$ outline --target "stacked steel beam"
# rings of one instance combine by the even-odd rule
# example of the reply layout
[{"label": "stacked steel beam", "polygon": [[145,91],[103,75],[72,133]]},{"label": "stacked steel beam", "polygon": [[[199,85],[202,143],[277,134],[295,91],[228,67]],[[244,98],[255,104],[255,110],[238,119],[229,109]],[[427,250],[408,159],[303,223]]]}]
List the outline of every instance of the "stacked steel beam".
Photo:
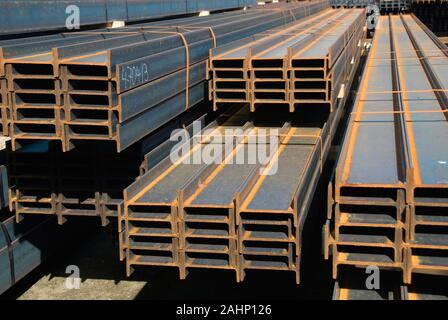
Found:
[{"label": "stacked steel beam", "polygon": [[286,24],[324,9],[329,5],[324,1],[278,5],[277,10],[251,10],[213,15],[201,18],[188,18],[163,22],[137,25],[120,29],[107,29],[84,33],[77,33],[31,38],[23,42],[12,40],[0,44],[0,76],[6,77],[10,100],[3,107],[6,119],[1,118],[4,124],[3,132],[11,137],[13,151],[32,140],[59,140],[64,151],[70,150],[81,141],[88,140],[114,141],[120,152],[205,98],[206,61],[210,48],[221,45]]},{"label": "stacked steel beam", "polygon": [[[15,212],[17,222],[26,215],[51,215],[57,217],[58,223],[63,224],[67,217],[78,216],[92,216],[99,217],[103,226],[107,224],[110,219],[115,219],[122,213],[123,191],[141,173],[141,167],[148,168],[156,159],[148,158],[147,153],[169,138],[171,131],[182,128],[203,115],[204,111],[204,106],[185,113],[124,152],[117,154],[112,144],[94,142],[85,144],[79,148],[70,152],[62,153],[59,145],[49,141],[39,141],[28,145],[15,152],[9,152],[7,162],[9,177],[9,203],[10,210]],[[8,189],[6,182],[4,187]]]},{"label": "stacked steel beam", "polygon": [[446,289],[448,282],[448,278],[442,278],[436,275],[424,275],[422,274],[415,277],[410,285],[403,286],[402,295],[402,300],[448,300],[448,295]]},{"label": "stacked steel beam", "polygon": [[278,105],[287,105],[291,112],[308,104],[319,105],[331,112],[336,104],[337,97],[344,79],[348,57],[347,53],[353,52],[358,44],[352,39],[359,39],[362,32],[365,21],[363,8],[349,11],[341,10],[326,10],[308,20],[297,22],[287,28],[275,29],[267,35],[259,36],[254,39],[240,41],[212,50],[210,61],[210,67],[213,79],[210,86],[210,94],[214,101],[215,110],[222,104],[239,102],[244,103],[249,103],[252,111],[259,105],[273,104]]},{"label": "stacked steel beam", "polygon": [[379,287],[375,286],[369,287],[365,284],[369,284],[368,279],[369,274],[365,272],[365,270],[353,268],[349,268],[340,272],[338,279],[335,281],[332,300],[402,300],[406,299],[404,293],[407,287],[402,284],[401,277],[392,271],[384,272],[382,273],[380,278],[381,282]]},{"label": "stacked steel beam", "polygon": [[84,221],[80,222],[73,221],[61,228],[50,218],[42,217],[34,217],[20,224],[16,224],[13,216],[4,220],[0,218],[0,295],[14,285],[42,263],[59,249],[67,249],[67,245],[70,245],[73,238],[79,235],[80,228],[84,237],[89,235],[97,227]]},{"label": "stacked steel beam", "polygon": [[437,0],[413,0],[411,4],[411,9],[412,13],[416,15],[429,29],[437,35],[442,36],[446,36],[448,29],[448,1],[444,0],[439,1]]},{"label": "stacked steel beam", "polygon": [[409,10],[411,4],[411,0],[379,0],[379,7],[382,13],[398,13],[403,12]]},{"label": "stacked steel beam", "polygon": [[6,166],[2,165],[0,167],[0,208],[4,208],[7,207],[9,202],[9,198],[8,194],[9,194],[8,174]]},{"label": "stacked steel beam", "polygon": [[133,22],[164,17],[197,13],[201,11],[213,11],[239,8],[255,5],[256,0],[177,0],[173,1],[157,0],[131,0],[123,1],[111,0],[95,1],[89,0],[59,1],[37,1],[33,0],[23,1],[16,1],[2,0],[0,4],[0,36],[23,33],[65,29],[67,19],[76,14],[75,6],[79,9],[80,19],[80,27],[104,24],[115,21]]},{"label": "stacked steel beam", "polygon": [[403,271],[404,283],[411,283],[413,273],[428,273],[447,274],[448,224],[446,215],[447,203],[448,171],[446,166],[447,150],[444,146],[448,135],[447,108],[448,63],[447,48],[426,28],[413,15],[381,17],[374,39],[358,97],[337,166],[334,184],[330,190],[330,205],[325,233],[328,245],[332,246],[333,274],[336,278],[339,265],[373,266]]},{"label": "stacked steel beam", "polygon": [[[173,154],[184,150],[178,160],[167,157],[143,175],[125,190],[122,243],[128,274],[137,266],[162,266],[179,268],[180,278],[185,278],[189,270],[197,268],[212,268],[236,271],[237,282],[244,280],[246,271],[251,269],[289,271],[294,272],[299,283],[301,245],[303,228],[311,201],[325,161],[327,157],[333,136],[343,111],[343,107],[338,107],[329,115],[312,107],[300,109],[294,119],[286,112],[277,112],[274,117],[269,110],[261,110],[251,113],[245,105],[236,105],[237,111],[229,112],[192,137],[185,145],[175,147]],[[270,141],[251,140],[272,132],[278,139],[277,146],[266,163],[249,162],[247,158],[254,144],[268,148]],[[222,140],[214,138],[226,136],[226,129],[238,130],[238,134],[230,137],[233,142],[229,148],[216,153],[211,165],[201,160],[204,153],[209,155],[211,149],[222,147]],[[350,86],[361,54],[362,45],[351,51],[344,86]],[[344,105],[347,95],[340,95],[338,106]],[[362,42],[365,33],[360,33],[356,43]],[[272,168],[278,168],[277,172],[269,176]],[[159,158],[157,149],[152,156]],[[245,159],[242,164],[236,161]],[[161,150],[168,149],[161,145]]]}]

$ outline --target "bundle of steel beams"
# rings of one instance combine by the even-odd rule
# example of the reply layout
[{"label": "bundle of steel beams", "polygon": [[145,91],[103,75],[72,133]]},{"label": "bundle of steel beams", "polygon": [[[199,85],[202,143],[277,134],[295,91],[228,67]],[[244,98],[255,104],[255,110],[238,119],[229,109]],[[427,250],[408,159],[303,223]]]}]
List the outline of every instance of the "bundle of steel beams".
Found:
[{"label": "bundle of steel beams", "polygon": [[381,12],[384,13],[400,13],[409,10],[411,4],[411,0],[379,0],[379,7]]},{"label": "bundle of steel beams", "polygon": [[84,144],[79,148],[70,152],[62,153],[60,146],[50,141],[39,141],[28,145],[15,152],[8,152],[9,190],[5,170],[1,170],[4,186],[3,190],[7,189],[10,210],[15,212],[17,222],[21,220],[25,215],[55,215],[61,225],[67,217],[78,216],[95,216],[101,218],[102,226],[107,225],[110,219],[116,219],[121,212],[123,199],[123,190],[138,177],[142,170],[151,166],[157,159],[149,157],[148,153],[162,143],[170,138],[170,134],[173,130],[180,129],[199,118],[203,118],[204,106],[185,113],[139,143],[133,146],[124,152],[117,154],[113,145],[94,142]]},{"label": "bundle of steel beams", "polygon": [[122,190],[138,176],[141,158],[137,150],[132,149],[130,153],[116,154],[113,149],[96,144],[84,146],[75,152],[62,153],[54,143],[44,141],[35,143],[9,154],[8,164],[10,183],[10,210],[14,210],[18,222],[25,215],[55,215],[61,225],[68,216],[101,216],[102,224],[107,225],[109,217],[116,217],[122,200]]},{"label": "bundle of steel beams", "polygon": [[364,8],[369,6],[370,5],[376,5],[378,2],[378,0],[330,0],[330,5],[334,8],[342,8],[340,7],[349,8]]},{"label": "bundle of steel beams", "polygon": [[412,13],[416,15],[420,21],[424,23],[431,31],[437,35],[442,36],[446,36],[448,31],[448,1],[444,0],[413,0],[411,5],[411,9]]},{"label": "bundle of steel beams", "polygon": [[[310,106],[297,111],[297,117],[291,117],[289,112],[277,112],[274,117],[269,110],[261,110],[251,113],[246,106],[237,104],[218,119],[199,132],[193,132],[191,139],[184,144],[172,146],[170,155],[149,170],[125,190],[124,211],[120,224],[124,228],[121,239],[121,248],[126,259],[128,275],[137,266],[161,266],[178,268],[182,279],[186,277],[190,269],[207,268],[234,270],[238,281],[244,280],[246,271],[251,269],[293,271],[299,283],[302,232],[310,204],[332,141],[333,136],[344,108],[338,107],[329,115]],[[344,82],[345,86],[350,86],[363,46],[357,46],[351,57],[352,63]],[[271,150],[270,155],[265,162],[247,160],[259,150]],[[338,102],[340,106],[344,105],[347,95],[341,95]],[[203,161],[205,155],[213,155],[210,162]],[[159,158],[157,149],[152,152],[154,157]],[[224,143],[220,138],[231,141],[230,145]],[[274,143],[267,137],[277,137]],[[173,154],[179,154],[179,158],[171,158]],[[161,145],[160,150],[168,149]]]},{"label": "bundle of steel beams", "polygon": [[123,150],[204,99],[206,95],[206,60],[209,54],[209,49],[283,25],[317,12],[329,6],[323,1],[278,5],[277,10],[250,10],[199,17],[136,25],[130,27],[45,36],[20,40],[8,40],[0,43],[0,74],[3,90],[7,103],[3,103],[2,117],[3,133],[11,137],[13,151],[34,140],[53,140],[61,142],[63,151],[69,151],[81,141],[89,140],[114,141],[119,152]]},{"label": "bundle of steel beams", "polygon": [[442,43],[412,15],[381,16],[373,42],[361,86],[338,162],[334,182],[330,188],[328,219],[325,229],[327,243],[331,248],[333,263],[333,274],[336,278],[339,265],[371,266],[402,271],[405,283],[411,283],[413,273],[425,273],[448,274],[448,222],[446,212],[448,205],[448,149],[444,147],[448,131],[447,112],[448,64],[447,47]]},{"label": "bundle of steel beams", "polygon": [[333,110],[346,75],[347,67],[352,63],[349,59],[356,50],[360,40],[365,22],[365,9],[341,10],[334,10],[328,9],[314,16],[286,27],[275,29],[258,36],[253,39],[247,39],[211,50],[210,67],[212,75],[210,94],[213,99],[215,109],[225,103],[249,103],[252,112],[258,106],[267,104],[282,105],[287,105],[290,112],[309,104],[324,108],[329,112]]},{"label": "bundle of steel beams", "polygon": [[407,287],[402,284],[401,277],[391,271],[383,272],[379,278],[377,283],[372,283],[369,278],[371,274],[362,269],[348,268],[341,271],[334,285],[332,300],[402,300],[406,299],[404,293]]},{"label": "bundle of steel beams", "polygon": [[[115,21],[132,22],[171,16],[192,14],[204,11],[214,11],[238,8],[255,5],[256,0],[173,0],[169,1],[163,0],[129,0],[125,1],[113,0],[99,0],[41,1],[32,0],[18,1],[2,0],[0,4],[0,36],[23,33],[65,29],[70,27],[83,27],[91,25],[102,25]],[[79,20],[79,26],[71,25]],[[78,13],[79,19],[74,16]]]}]

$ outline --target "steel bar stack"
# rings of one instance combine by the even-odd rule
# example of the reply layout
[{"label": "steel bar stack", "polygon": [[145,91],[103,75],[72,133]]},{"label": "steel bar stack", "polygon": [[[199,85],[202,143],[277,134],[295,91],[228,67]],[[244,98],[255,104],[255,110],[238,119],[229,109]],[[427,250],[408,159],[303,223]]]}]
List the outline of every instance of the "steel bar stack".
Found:
[{"label": "steel bar stack", "polygon": [[442,278],[436,275],[422,275],[415,276],[413,280],[411,285],[403,286],[402,293],[402,300],[448,300],[448,294],[446,293],[446,289],[448,282],[448,278]]},{"label": "steel bar stack", "polygon": [[386,13],[400,13],[409,10],[410,6],[410,1],[408,0],[379,0],[379,5],[381,12]]},{"label": "steel bar stack", "polygon": [[[347,95],[343,93],[338,99],[338,105],[329,115],[326,110],[309,105],[299,110],[292,116],[289,110],[276,112],[274,117],[271,109],[261,109],[250,112],[245,104],[236,104],[220,118],[199,132],[189,129],[193,134],[185,144],[176,147],[171,154],[180,154],[176,160],[168,156],[149,170],[125,190],[124,213],[120,224],[124,225],[121,247],[126,261],[128,275],[137,266],[178,267],[181,279],[185,278],[191,269],[206,268],[234,270],[237,281],[243,281],[247,270],[257,269],[264,270],[293,271],[299,283],[302,233],[309,207],[331,145],[332,139],[342,114]],[[365,32],[360,32],[354,40],[356,47],[346,46],[343,54],[350,56],[344,76],[344,89],[350,86],[360,58]],[[273,150],[265,163],[251,162],[246,159],[256,147],[261,146]],[[221,138],[230,136],[231,146],[225,145],[224,152],[210,152],[224,147]],[[213,154],[211,163],[202,161],[204,154]],[[268,139],[272,134],[278,139],[276,144]],[[159,150],[155,149],[152,155],[157,159]],[[362,16],[364,10],[352,10],[358,14]],[[160,150],[168,149],[161,144]],[[267,138],[259,142],[260,136]]]},{"label": "steel bar stack", "polygon": [[3,105],[3,133],[11,137],[13,151],[35,140],[59,140],[63,151],[71,150],[84,140],[114,141],[118,152],[122,151],[159,127],[204,99],[206,95],[206,61],[210,49],[303,18],[329,6],[325,1],[315,2],[279,5],[276,10],[249,10],[161,22],[135,25],[119,29],[109,29],[29,38],[24,42],[17,40],[8,40],[0,44],[0,76],[7,79],[8,103]]},{"label": "steel bar stack", "polygon": [[[63,153],[59,145],[51,141],[38,141],[28,145],[14,152],[8,152],[7,159],[9,184],[8,197],[10,210],[15,212],[17,222],[28,215],[51,215],[57,217],[59,225],[64,223],[68,217],[77,216],[88,216],[99,217],[103,226],[107,225],[111,219],[115,221],[122,211],[123,190],[138,177],[140,173],[150,167],[158,159],[148,158],[148,153],[170,137],[171,132],[184,126],[199,118],[203,117],[205,106],[201,106],[184,113],[138,143],[121,153],[116,153],[115,146],[105,142],[95,142],[86,143],[73,151]],[[7,182],[4,187],[8,189]]]},{"label": "steel bar stack", "polygon": [[[126,251],[126,258],[128,262],[128,274],[132,264],[175,266],[179,264],[179,253],[180,245],[179,224],[176,218],[178,214],[176,206],[177,194],[177,189],[186,183],[190,177],[203,168],[206,164],[185,164],[180,161],[171,164],[171,159],[168,157],[157,165],[147,172],[139,179],[125,190],[125,206],[124,221],[126,230],[123,247]],[[207,128],[217,130],[217,122],[213,122]],[[187,132],[197,135],[191,129]],[[166,176],[174,178],[167,181]],[[160,150],[165,150],[164,146],[160,146]],[[158,148],[153,153],[159,153]]]},{"label": "steel bar stack", "polygon": [[336,279],[340,265],[371,266],[402,271],[404,283],[411,283],[413,273],[447,274],[448,224],[446,213],[447,205],[448,170],[446,166],[447,150],[444,146],[448,135],[447,108],[448,62],[447,49],[418,19],[411,15],[380,17],[358,97],[338,163],[334,183],[330,188],[330,206],[328,212],[328,221],[325,227],[327,243],[331,248],[333,263],[333,275]]},{"label": "steel bar stack", "polygon": [[77,12],[74,6],[78,7],[80,16],[79,22],[81,27],[96,25],[102,25],[116,21],[122,21],[128,23],[145,20],[181,15],[193,14],[203,11],[214,11],[234,9],[255,5],[256,0],[177,0],[173,1],[157,0],[129,0],[125,1],[113,0],[97,0],[51,1],[45,2],[33,0],[23,1],[15,1],[5,0],[0,2],[0,36],[32,32],[40,32],[65,29],[67,19]]},{"label": "steel bar stack", "polygon": [[383,270],[380,277],[381,281],[381,285],[376,288],[366,288],[366,274],[365,270],[357,268],[342,269],[338,276],[338,280],[335,281],[332,300],[448,300],[446,289],[448,278],[440,278],[440,276],[432,275],[420,274],[413,279],[412,284],[407,285],[403,284],[401,275],[394,271],[387,271]]},{"label": "steel bar stack", "polygon": [[240,41],[212,50],[211,54],[210,65],[213,80],[210,86],[210,94],[214,101],[215,110],[223,104],[239,102],[249,103],[252,112],[258,106],[267,104],[288,106],[290,112],[309,104],[326,109],[328,113],[333,110],[344,78],[349,56],[359,44],[354,39],[359,39],[365,22],[362,9],[349,11],[331,10],[324,11],[308,20],[297,22],[287,28],[275,29],[266,35],[259,36],[254,39]]}]

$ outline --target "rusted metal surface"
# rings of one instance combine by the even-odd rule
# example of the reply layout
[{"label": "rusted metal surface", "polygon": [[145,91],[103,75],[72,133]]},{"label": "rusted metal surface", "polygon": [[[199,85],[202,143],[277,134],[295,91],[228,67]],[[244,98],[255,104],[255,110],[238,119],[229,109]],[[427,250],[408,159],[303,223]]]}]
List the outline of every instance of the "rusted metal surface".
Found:
[{"label": "rusted metal surface", "polygon": [[330,188],[328,218],[325,228],[327,243],[331,248],[333,263],[333,277],[337,277],[340,265],[371,266],[402,271],[404,283],[411,283],[413,273],[426,273],[447,274],[446,251],[447,247],[446,220],[448,171],[446,164],[448,154],[443,142],[448,133],[446,110],[447,103],[446,94],[448,63],[445,47],[412,15],[400,15],[380,18],[357,99],[337,167],[334,183]]},{"label": "rusted metal surface", "polygon": [[[122,257],[126,259],[128,275],[135,266],[161,266],[178,268],[182,279],[186,277],[189,270],[196,268],[214,268],[232,270],[236,273],[236,281],[243,281],[247,271],[252,269],[286,271],[293,272],[299,284],[301,241],[303,227],[314,192],[329,151],[333,136],[342,114],[347,95],[342,95],[335,109],[328,118],[315,110],[313,105],[300,110],[292,122],[289,111],[274,115],[268,110],[258,110],[250,113],[246,105],[236,105],[237,110],[211,124],[198,137],[193,137],[190,143],[197,142],[183,158],[193,159],[214,143],[212,137],[228,128],[241,130],[239,137],[222,160],[212,164],[199,163],[193,164],[184,163],[181,159],[174,162],[168,157],[147,172],[125,190],[124,211],[121,224],[125,226],[121,238]],[[278,130],[279,143],[274,155],[266,164],[246,163],[240,164],[233,161],[250,148],[250,138],[266,128]],[[346,88],[350,86],[363,48],[359,45],[351,58],[352,62],[345,81]],[[272,175],[266,175],[274,166],[279,170]]]},{"label": "rusted metal surface", "polygon": [[41,216],[35,216],[19,224],[15,223],[15,219],[13,216],[5,219],[0,219],[0,295],[24,278],[51,256],[59,250],[66,250],[75,243],[74,239],[77,238],[76,242],[83,241],[78,237],[81,229],[83,237],[88,237],[98,230],[97,226],[87,221],[72,221],[61,227],[52,218]]},{"label": "rusted metal surface", "polygon": [[378,2],[380,11],[383,13],[400,13],[405,12],[409,10],[411,5],[411,0],[379,0]]},{"label": "rusted metal surface", "polygon": [[[204,107],[202,106],[188,112],[167,124],[160,130],[152,134],[145,140],[133,146],[124,152],[116,154],[114,145],[94,142],[87,143],[70,152],[63,153],[59,145],[48,141],[38,141],[13,152],[8,152],[9,190],[8,184],[4,182],[9,198],[9,208],[15,212],[17,222],[28,215],[50,215],[57,218],[58,223],[62,224],[68,217],[79,216],[90,216],[99,217],[103,226],[108,224],[110,219],[116,220],[122,212],[123,190],[138,177],[142,169],[151,167],[160,160],[149,155],[151,151],[170,138],[171,132],[184,126],[199,118],[203,117]],[[6,171],[2,169],[2,177],[6,178]]]},{"label": "rusted metal surface", "polygon": [[306,20],[294,23],[286,28],[275,29],[262,36],[256,37],[249,42],[245,40],[212,50],[210,61],[210,68],[213,79],[210,86],[210,93],[213,100],[215,109],[226,103],[245,102],[250,104],[251,111],[255,110],[257,106],[269,104],[278,105],[286,105],[291,112],[305,105],[312,104],[326,109],[330,113],[335,106],[343,82],[347,75],[347,67],[351,62],[346,60],[355,52],[361,38],[365,21],[365,9],[352,9],[350,10],[326,10]]},{"label": "rusted metal surface", "polygon": [[109,28],[90,31],[29,38],[25,41],[7,40],[0,43],[0,76],[6,79],[7,94],[9,98],[2,108],[3,133],[11,137],[13,151],[35,140],[59,141],[64,151],[69,151],[86,140],[113,141],[120,152],[203,100],[206,96],[206,62],[211,48],[250,36],[303,18],[328,6],[324,1],[289,4],[274,5],[275,10],[262,10],[256,9],[218,14],[205,17],[198,17],[139,24],[116,29]]}]

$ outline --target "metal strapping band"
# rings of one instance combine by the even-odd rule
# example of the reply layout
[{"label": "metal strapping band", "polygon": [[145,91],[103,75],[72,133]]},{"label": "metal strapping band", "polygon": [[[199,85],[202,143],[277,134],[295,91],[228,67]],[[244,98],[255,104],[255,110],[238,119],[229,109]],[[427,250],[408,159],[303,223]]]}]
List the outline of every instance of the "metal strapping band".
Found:
[{"label": "metal strapping band", "polygon": [[178,30],[176,31],[164,31],[160,30],[156,31],[150,31],[146,30],[146,26],[144,32],[151,33],[156,33],[178,35],[181,39],[182,42],[185,49],[186,59],[186,69],[185,67],[186,73],[186,87],[185,91],[186,97],[185,101],[186,99],[185,105],[186,103],[185,109],[188,109],[189,105],[189,53],[189,48],[188,43],[183,33]]}]

